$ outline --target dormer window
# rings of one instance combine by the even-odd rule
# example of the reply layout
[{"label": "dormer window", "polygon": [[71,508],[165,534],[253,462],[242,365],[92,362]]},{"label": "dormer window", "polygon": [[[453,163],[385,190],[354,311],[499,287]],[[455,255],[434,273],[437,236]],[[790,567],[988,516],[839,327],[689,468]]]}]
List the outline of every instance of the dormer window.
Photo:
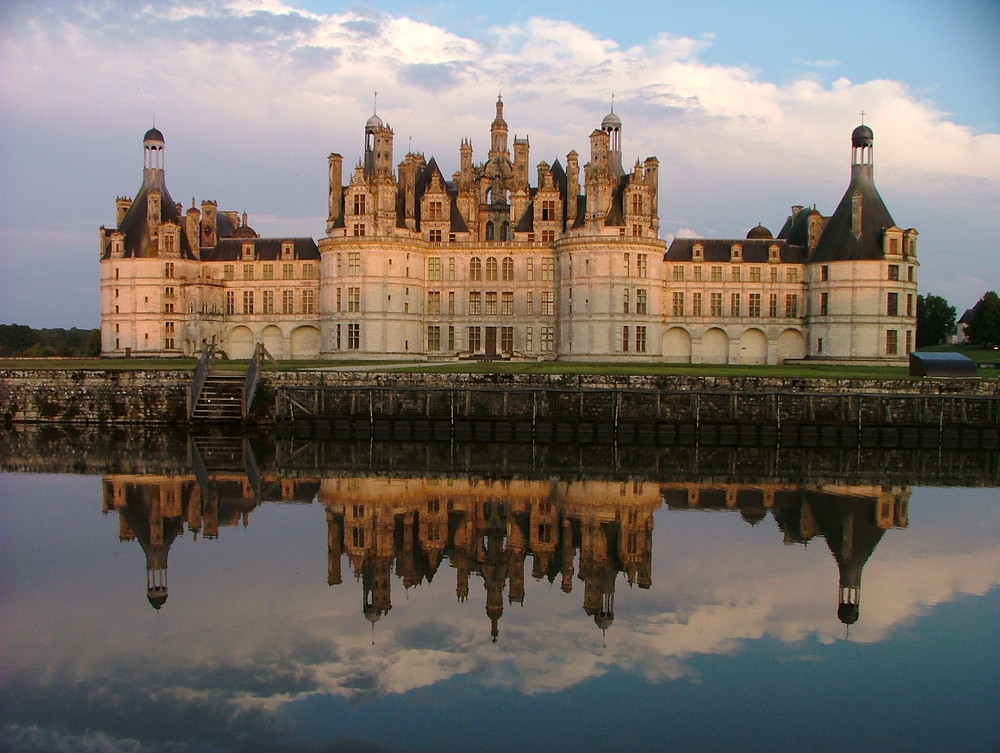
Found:
[{"label": "dormer window", "polygon": [[695,243],[693,247],[692,252],[693,259],[698,260],[703,260],[703,255],[704,249],[703,244],[699,243]]},{"label": "dormer window", "polygon": [[779,247],[776,245],[771,245],[769,248],[769,261],[774,262],[779,262],[780,258]]},{"label": "dormer window", "polygon": [[732,245],[731,250],[731,261],[741,261],[743,257],[742,256],[742,251],[743,249],[741,244],[737,243]]},{"label": "dormer window", "polygon": [[281,258],[284,260],[289,260],[294,258],[294,244],[291,242],[282,242],[281,247]]},{"label": "dormer window", "polygon": [[242,260],[254,260],[254,244],[246,242],[242,244]]}]

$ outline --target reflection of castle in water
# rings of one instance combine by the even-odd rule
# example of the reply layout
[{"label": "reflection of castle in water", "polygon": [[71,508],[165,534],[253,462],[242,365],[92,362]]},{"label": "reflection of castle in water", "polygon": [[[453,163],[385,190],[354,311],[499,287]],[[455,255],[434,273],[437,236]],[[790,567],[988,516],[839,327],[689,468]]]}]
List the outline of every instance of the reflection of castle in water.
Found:
[{"label": "reflection of castle in water", "polygon": [[620,573],[629,585],[651,587],[653,513],[665,504],[669,510],[733,510],[753,525],[771,514],[788,543],[807,543],[818,534],[825,539],[840,569],[838,618],[848,625],[858,620],[862,569],[887,528],[907,526],[908,489],[899,487],[820,485],[659,484],[647,481],[557,481],[512,479],[341,477],[318,480],[263,480],[258,488],[239,474],[198,481],[193,477],[105,476],[103,508],[120,512],[122,540],[138,539],[147,558],[147,597],[158,610],[167,597],[167,551],[185,527],[196,536],[215,538],[222,527],[248,523],[249,512],[263,499],[302,502],[317,500],[325,506],[328,535],[328,584],[341,585],[344,557],[362,586],[363,615],[373,624],[392,609],[392,580],[396,578],[407,589],[434,578],[446,560],[454,572],[457,599],[467,601],[474,575],[485,587],[485,607],[495,641],[506,601],[511,604],[524,602],[526,572],[537,580],[559,581],[563,593],[572,592],[574,575],[583,583],[583,609],[603,631],[614,621],[615,586]]}]

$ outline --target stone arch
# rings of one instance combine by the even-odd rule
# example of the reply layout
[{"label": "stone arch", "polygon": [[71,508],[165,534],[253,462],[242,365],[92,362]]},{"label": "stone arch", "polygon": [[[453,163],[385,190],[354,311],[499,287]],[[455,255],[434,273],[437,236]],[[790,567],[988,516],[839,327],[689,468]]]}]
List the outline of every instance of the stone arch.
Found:
[{"label": "stone arch", "polygon": [[668,362],[681,363],[690,363],[692,352],[692,340],[689,332],[681,327],[672,327],[664,333],[662,340],[662,349],[663,359]]},{"label": "stone arch", "polygon": [[767,363],[767,339],[765,333],[761,330],[757,328],[750,328],[743,332],[740,339],[740,364],[758,364],[762,365]]},{"label": "stone arch", "polygon": [[318,328],[308,325],[297,327],[292,333],[291,338],[291,359],[311,359],[318,358],[320,349],[320,332]]},{"label": "stone arch", "polygon": [[267,325],[262,332],[262,341],[266,349],[274,358],[279,359],[284,357],[283,350],[283,335],[281,329],[274,325]]},{"label": "stone arch", "polygon": [[230,330],[228,337],[228,345],[226,349],[227,356],[231,359],[250,359],[253,355],[255,347],[255,338],[251,329],[245,326],[238,326]]},{"label": "stone arch", "polygon": [[804,358],[806,355],[806,341],[804,336],[800,331],[791,329],[786,329],[779,336],[777,342],[777,361],[780,365],[787,359],[793,359]]},{"label": "stone arch", "polygon": [[716,327],[707,330],[702,337],[701,350],[702,356],[701,363],[724,364],[729,362],[729,336],[725,331]]}]

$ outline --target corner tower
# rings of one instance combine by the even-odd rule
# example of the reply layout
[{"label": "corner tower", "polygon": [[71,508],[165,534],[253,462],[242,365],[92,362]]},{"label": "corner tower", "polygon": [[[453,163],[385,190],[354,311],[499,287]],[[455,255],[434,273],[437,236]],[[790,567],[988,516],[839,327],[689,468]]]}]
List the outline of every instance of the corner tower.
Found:
[{"label": "corner tower", "polygon": [[808,354],[812,359],[903,363],[915,343],[917,276],[916,241],[918,231],[897,226],[876,188],[874,180],[874,132],[862,122],[851,134],[851,177],[849,185],[833,215],[826,222],[818,239],[808,256],[806,273],[809,333]]}]

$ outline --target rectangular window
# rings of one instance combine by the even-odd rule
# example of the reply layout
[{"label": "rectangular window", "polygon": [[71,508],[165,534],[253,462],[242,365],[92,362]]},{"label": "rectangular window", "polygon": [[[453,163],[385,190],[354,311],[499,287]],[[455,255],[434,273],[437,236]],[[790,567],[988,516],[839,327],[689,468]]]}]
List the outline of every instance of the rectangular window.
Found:
[{"label": "rectangular window", "polygon": [[623,276],[628,277],[631,275],[630,254],[628,253],[623,253],[622,266],[622,272]]},{"label": "rectangular window", "polygon": [[355,350],[360,348],[360,323],[349,323],[347,326],[347,348]]},{"label": "rectangular window", "polygon": [[428,259],[428,266],[427,279],[433,281],[437,281],[441,280],[441,257],[432,257]]},{"label": "rectangular window", "polygon": [[294,291],[290,290],[282,290],[282,314],[294,314]]},{"label": "rectangular window", "polygon": [[627,288],[623,290],[623,314],[630,314],[630,292]]},{"label": "rectangular window", "polygon": [[541,220],[543,221],[556,220],[556,202],[553,200],[543,200],[541,203]]},{"label": "rectangular window", "polygon": [[348,300],[348,313],[360,313],[360,287],[348,287],[348,292],[347,296]]},{"label": "rectangular window", "polygon": [[243,293],[243,314],[254,314],[254,291],[250,290],[245,290]]},{"label": "rectangular window", "polygon": [[441,330],[440,326],[434,325],[430,325],[427,329],[427,351],[439,351],[441,347]]},{"label": "rectangular window", "polygon": [[494,291],[490,291],[485,293],[485,315],[492,316],[497,315],[497,293]]},{"label": "rectangular window", "polygon": [[175,267],[173,262],[166,262],[164,266],[164,277],[169,278],[174,278],[174,271]]},{"label": "rectangular window", "polygon": [[526,313],[529,317],[534,315],[534,295],[532,291],[528,291],[526,295]]},{"label": "rectangular window", "polygon": [[447,346],[450,351],[454,351],[456,349],[455,336],[455,326],[448,326],[448,344]]},{"label": "rectangular window", "polygon": [[629,351],[630,330],[629,326],[623,326],[622,329],[621,346],[621,350],[625,352]]},{"label": "rectangular window", "polygon": [[362,193],[356,193],[353,198],[353,214],[358,215],[366,214],[366,195]]},{"label": "rectangular window", "polygon": [[636,290],[636,314],[647,315],[647,290],[642,288]]},{"label": "rectangular window", "polygon": [[820,294],[819,309],[819,316],[828,316],[828,293],[824,292]]},{"label": "rectangular window", "polygon": [[348,275],[353,276],[357,276],[361,274],[360,256],[360,252],[348,252]]},{"label": "rectangular window", "polygon": [[905,334],[905,353],[909,353],[912,349],[912,344],[913,334],[911,330],[907,330]]},{"label": "rectangular window", "polygon": [[675,291],[673,294],[673,316],[680,317],[684,315],[684,292]]},{"label": "rectangular window", "polygon": [[442,240],[442,233],[441,229],[430,229],[428,232],[428,238],[429,242],[436,243],[440,243]]},{"label": "rectangular window", "polygon": [[898,350],[898,330],[886,330],[886,342],[885,349],[886,355],[896,355]]},{"label": "rectangular window", "polygon": [[506,291],[501,294],[501,315],[508,316],[513,316],[513,301],[514,293],[511,291]]},{"label": "rectangular window", "polygon": [[636,327],[635,351],[639,353],[646,353],[646,326],[640,325]]},{"label": "rectangular window", "polygon": [[514,349],[514,328],[511,326],[501,327],[500,338],[500,347],[502,352],[511,353]]},{"label": "rectangular window", "polygon": [[427,314],[432,315],[439,315],[441,308],[441,295],[440,291],[429,291],[427,301]]},{"label": "rectangular window", "polygon": [[555,239],[555,231],[550,229],[546,229],[541,231],[541,242],[549,244],[554,243]]},{"label": "rectangular window", "polygon": [[243,280],[254,280],[254,264],[243,264]]},{"label": "rectangular window", "polygon": [[741,293],[731,293],[730,310],[730,317],[739,317],[741,312]]},{"label": "rectangular window", "polygon": [[534,266],[532,257],[528,257],[526,260],[526,279],[530,281],[534,280]]},{"label": "rectangular window", "polygon": [[673,281],[678,282],[684,281],[685,277],[685,268],[681,265],[674,265],[672,269],[673,275]]},{"label": "rectangular window", "polygon": [[798,294],[786,294],[785,305],[785,316],[790,318],[798,316]]},{"label": "rectangular window", "polygon": [[448,296],[448,315],[455,315],[456,311],[456,296],[455,291],[449,291]]},{"label": "rectangular window", "polygon": [[722,266],[716,265],[711,266],[711,281],[716,282],[721,282],[723,279],[723,270]]},{"label": "rectangular window", "polygon": [[791,267],[786,270],[786,282],[790,283],[794,283],[798,282],[798,268],[794,267]]},{"label": "rectangular window", "polygon": [[282,263],[282,279],[286,280],[290,280],[294,279],[294,263]]},{"label": "rectangular window", "polygon": [[694,292],[692,298],[692,316],[702,316],[703,308],[703,300],[701,292]]},{"label": "rectangular window", "polygon": [[640,278],[646,278],[648,275],[648,271],[647,254],[637,254],[637,276]]},{"label": "rectangular window", "polygon": [[453,256],[448,259],[448,280],[453,281],[456,279],[456,260]]},{"label": "rectangular window", "polygon": [[232,264],[225,264],[224,267],[224,279],[229,280],[235,279],[235,266]]},{"label": "rectangular window", "polygon": [[230,315],[235,314],[236,305],[235,300],[235,291],[226,291],[226,295],[225,314]]},{"label": "rectangular window", "polygon": [[778,316],[778,295],[773,293],[769,295],[769,312],[768,316],[774,318]]},{"label": "rectangular window", "polygon": [[477,352],[482,349],[481,328],[477,326],[468,327],[468,349],[473,352]]},{"label": "rectangular window", "polygon": [[751,317],[761,317],[761,293],[749,293],[749,308],[748,315]]},{"label": "rectangular window", "polygon": [[758,282],[758,283],[762,281],[761,274],[761,267],[755,266],[750,268],[750,281],[753,282]]},{"label": "rectangular window", "polygon": [[779,268],[775,267],[770,268],[770,272],[769,276],[770,282],[775,283],[779,281]]},{"label": "rectangular window", "polygon": [[336,326],[335,337],[335,346],[337,350],[342,349],[342,325],[338,323]]},{"label": "rectangular window", "polygon": [[541,350],[544,352],[550,352],[554,351],[554,328],[551,326],[543,326],[541,329]]},{"label": "rectangular window", "polygon": [[530,352],[533,351],[533,327],[527,327],[525,331],[525,349]]},{"label": "rectangular window", "polygon": [[262,292],[263,298],[262,304],[263,308],[263,313],[268,314],[274,314],[274,291],[268,290]]},{"label": "rectangular window", "polygon": [[307,263],[302,265],[302,278],[307,280],[316,279],[316,274],[315,267],[312,263]]},{"label": "rectangular window", "polygon": [[828,265],[821,265],[820,270],[820,275],[821,281],[825,282],[829,280],[829,269]]},{"label": "rectangular window", "polygon": [[887,293],[886,306],[886,316],[898,316],[898,304],[899,300],[898,293],[894,292]]},{"label": "rectangular window", "polygon": [[302,291],[301,301],[302,299],[302,313],[307,314],[315,314],[315,291],[311,289],[307,289]]},{"label": "rectangular window", "polygon": [[543,291],[541,294],[541,315],[546,316],[554,316],[554,291]]},{"label": "rectangular window", "polygon": [[443,202],[438,200],[433,200],[428,202],[428,221],[439,221],[443,219]]},{"label": "rectangular window", "polygon": [[342,311],[342,288],[338,287],[336,290],[336,298],[335,302],[336,308],[336,312],[339,313]]},{"label": "rectangular window", "polygon": [[731,281],[736,282],[740,282],[742,277],[742,269],[739,265],[735,265],[731,267]]},{"label": "rectangular window", "polygon": [[[906,312],[906,316],[909,317],[913,316],[913,294],[907,294]],[[909,352],[909,347],[906,351]]]},{"label": "rectangular window", "polygon": [[554,280],[554,258],[550,257],[544,257],[541,262],[541,280]]},{"label": "rectangular window", "polygon": [[700,265],[693,268],[693,275],[694,281],[702,281],[702,268]]},{"label": "rectangular window", "polygon": [[482,315],[482,293],[477,291],[470,291],[468,298],[468,306],[467,315]]},{"label": "rectangular window", "polygon": [[710,299],[710,315],[714,317],[722,317],[722,292],[712,292]]},{"label": "rectangular window", "polygon": [[262,278],[265,280],[270,280],[274,279],[274,264],[264,264],[262,267]]}]

